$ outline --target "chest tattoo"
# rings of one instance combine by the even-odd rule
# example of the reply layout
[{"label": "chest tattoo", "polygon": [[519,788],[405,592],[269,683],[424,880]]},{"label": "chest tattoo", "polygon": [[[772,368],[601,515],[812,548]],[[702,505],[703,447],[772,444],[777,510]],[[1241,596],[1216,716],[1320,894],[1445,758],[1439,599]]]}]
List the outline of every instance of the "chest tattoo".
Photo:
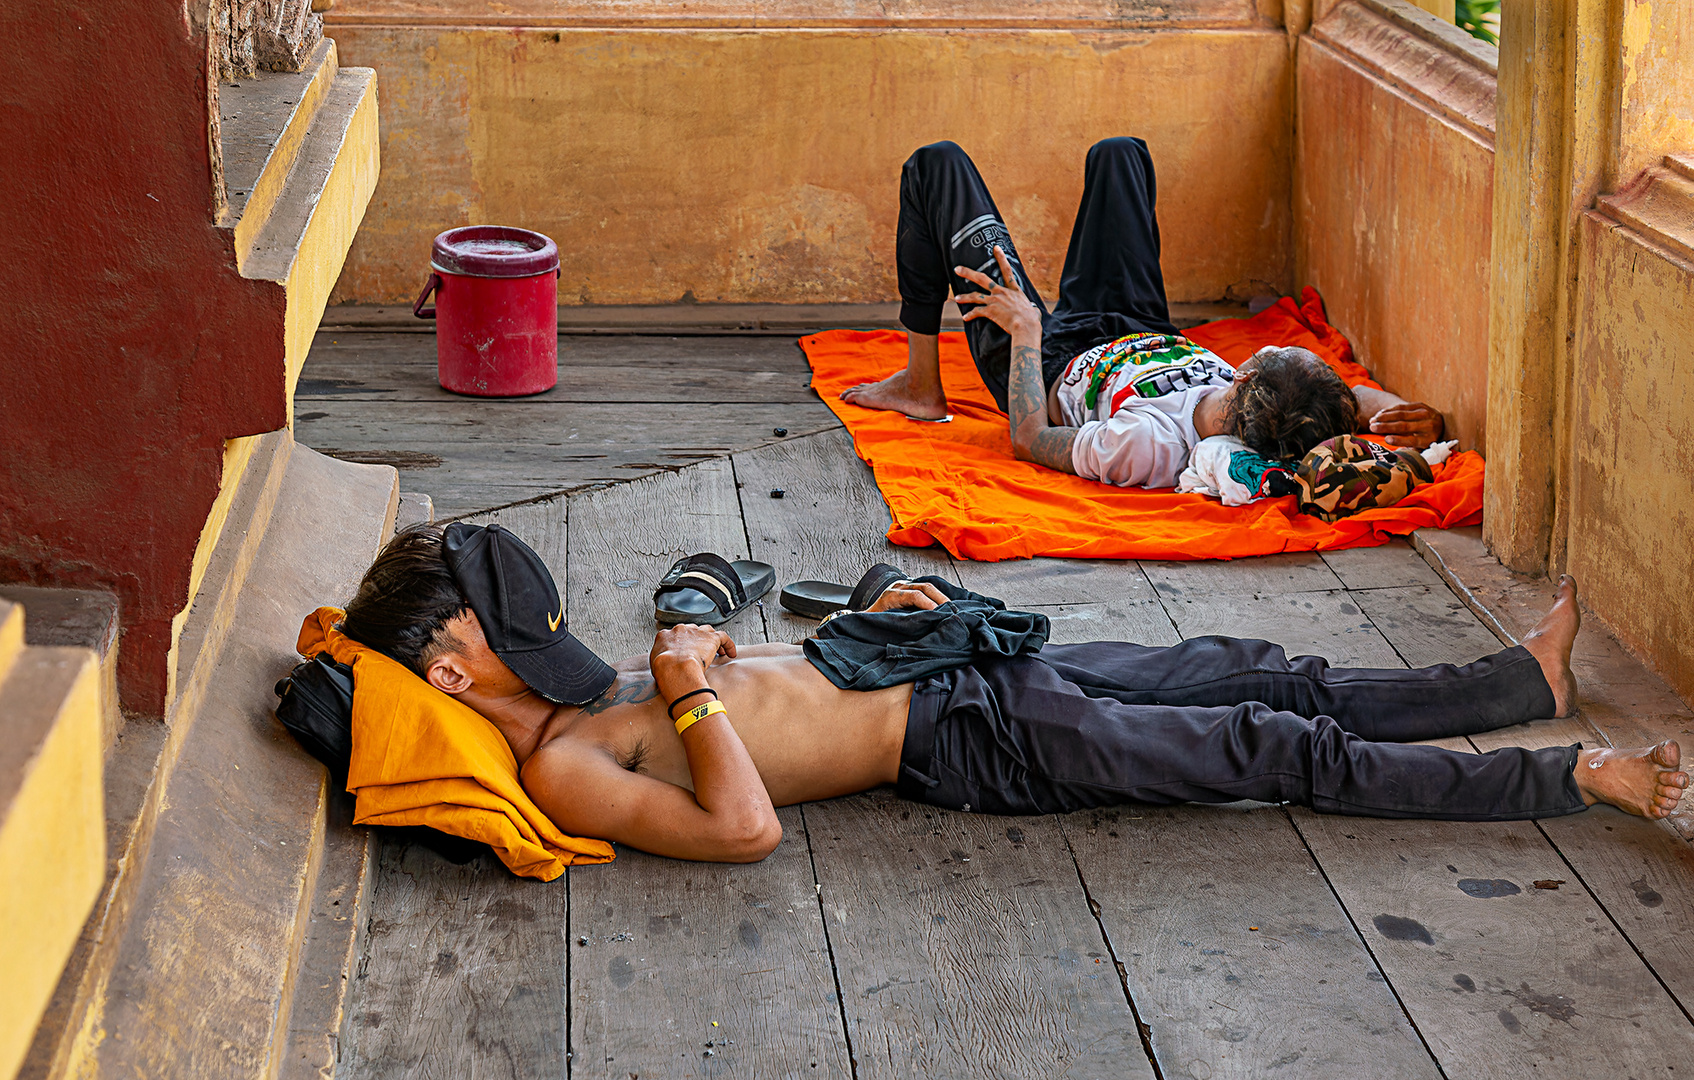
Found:
[{"label": "chest tattoo", "polygon": [[617,705],[645,703],[658,695],[655,681],[649,677],[620,687],[615,685],[595,700],[581,707],[582,712],[587,715],[598,715]]}]

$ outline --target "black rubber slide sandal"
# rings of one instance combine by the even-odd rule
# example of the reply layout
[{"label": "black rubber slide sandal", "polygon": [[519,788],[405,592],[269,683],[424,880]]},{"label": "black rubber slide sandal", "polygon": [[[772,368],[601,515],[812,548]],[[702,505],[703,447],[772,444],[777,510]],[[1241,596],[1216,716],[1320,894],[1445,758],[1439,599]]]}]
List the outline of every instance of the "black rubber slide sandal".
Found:
[{"label": "black rubber slide sandal", "polygon": [[838,583],[811,580],[792,583],[781,590],[780,601],[785,609],[807,618],[820,619],[834,611],[844,608],[859,610],[869,607],[893,583],[908,578],[903,570],[886,563],[879,563],[872,567],[853,589]]},{"label": "black rubber slide sandal", "polygon": [[655,618],[662,625],[691,623],[715,626],[731,619],[765,594],[775,582],[775,570],[769,564],[744,560],[730,562],[713,553],[705,552],[687,556],[674,563],[654,592]]}]

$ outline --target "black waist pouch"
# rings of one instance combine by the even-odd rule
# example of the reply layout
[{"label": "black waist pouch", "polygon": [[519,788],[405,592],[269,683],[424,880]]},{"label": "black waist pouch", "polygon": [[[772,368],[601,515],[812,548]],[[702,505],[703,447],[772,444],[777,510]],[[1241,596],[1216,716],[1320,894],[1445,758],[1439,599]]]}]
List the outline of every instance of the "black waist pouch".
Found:
[{"label": "black waist pouch", "polygon": [[[338,790],[345,790],[352,750],[353,668],[336,662],[327,651],[301,663],[274,687],[279,699],[275,712],[279,721],[307,752],[326,766]],[[446,833],[428,826],[376,826],[386,839],[421,844],[455,864],[465,864],[490,849],[487,844]]]}]

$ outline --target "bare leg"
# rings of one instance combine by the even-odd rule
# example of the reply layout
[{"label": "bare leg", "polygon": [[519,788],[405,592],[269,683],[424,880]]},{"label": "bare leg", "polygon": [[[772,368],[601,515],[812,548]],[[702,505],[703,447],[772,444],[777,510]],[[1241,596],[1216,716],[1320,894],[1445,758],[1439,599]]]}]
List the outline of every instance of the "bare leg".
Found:
[{"label": "bare leg", "polygon": [[877,382],[860,384],[843,391],[839,396],[843,401],[871,409],[897,411],[914,418],[930,420],[939,419],[947,414],[947,405],[939,374],[939,336],[908,332],[908,365],[905,369]]},{"label": "bare leg", "polygon": [[1522,646],[1537,658],[1555,698],[1555,716],[1564,717],[1574,713],[1578,701],[1576,681],[1570,667],[1571,651],[1581,620],[1577,597],[1577,583],[1571,575],[1562,575],[1558,583],[1554,606],[1521,641]]},{"label": "bare leg", "polygon": [[1574,777],[1586,804],[1604,802],[1636,815],[1654,819],[1666,817],[1675,809],[1689,782],[1689,774],[1680,770],[1680,747],[1678,741],[1668,740],[1653,747],[1621,750],[1601,749],[1584,751],[1579,754]]}]

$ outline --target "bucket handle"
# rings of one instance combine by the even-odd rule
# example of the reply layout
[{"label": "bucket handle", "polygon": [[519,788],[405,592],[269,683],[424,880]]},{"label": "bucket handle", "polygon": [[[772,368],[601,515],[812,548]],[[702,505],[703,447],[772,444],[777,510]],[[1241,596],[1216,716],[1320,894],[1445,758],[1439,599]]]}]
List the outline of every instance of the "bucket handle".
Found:
[{"label": "bucket handle", "polygon": [[435,306],[424,307],[425,302],[441,285],[441,277],[436,273],[432,272],[428,279],[424,288],[414,303],[413,312],[416,317],[424,319],[436,319],[436,310]]}]

